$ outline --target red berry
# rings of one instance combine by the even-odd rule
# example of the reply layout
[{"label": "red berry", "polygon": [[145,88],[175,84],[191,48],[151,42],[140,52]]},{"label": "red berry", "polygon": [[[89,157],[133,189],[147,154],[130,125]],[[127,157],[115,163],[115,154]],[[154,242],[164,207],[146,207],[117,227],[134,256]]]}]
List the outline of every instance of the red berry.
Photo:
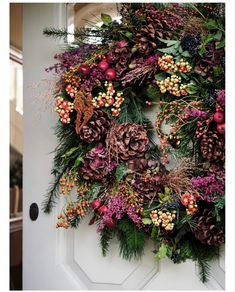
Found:
[{"label": "red berry", "polygon": [[225,123],[221,124],[217,124],[217,131],[221,134],[225,134]]},{"label": "red berry", "polygon": [[113,63],[114,61],[114,57],[112,51],[111,51],[107,53],[106,59],[108,63]]},{"label": "red berry", "polygon": [[104,214],[108,211],[108,210],[107,206],[103,205],[98,209],[99,213]]},{"label": "red berry", "polygon": [[103,60],[104,61],[99,62],[98,66],[101,71],[105,72],[109,67],[109,63],[107,61]]},{"label": "red berry", "polygon": [[224,121],[224,113],[220,112],[222,111],[217,111],[214,115],[213,117],[215,121],[219,124],[222,124]]},{"label": "red berry", "polygon": [[78,69],[79,72],[83,75],[89,75],[90,73],[90,67],[85,64],[81,64]]},{"label": "red berry", "polygon": [[116,71],[114,69],[110,68],[108,68],[105,72],[105,73],[107,80],[111,81],[115,79],[116,75]]},{"label": "red berry", "polygon": [[113,219],[112,218],[108,218],[110,219],[105,220],[105,224],[110,228],[114,228],[115,227],[115,223]]},{"label": "red berry", "polygon": [[94,199],[91,204],[91,207],[92,205],[93,209],[97,209],[100,208],[101,204],[102,206],[102,203],[100,199]]}]

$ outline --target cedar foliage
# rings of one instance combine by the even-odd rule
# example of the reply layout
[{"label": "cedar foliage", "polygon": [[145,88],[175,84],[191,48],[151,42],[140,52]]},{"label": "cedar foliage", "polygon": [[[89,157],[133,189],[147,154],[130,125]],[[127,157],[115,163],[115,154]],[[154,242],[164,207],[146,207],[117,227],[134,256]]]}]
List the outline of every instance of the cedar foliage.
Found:
[{"label": "cedar foliage", "polygon": [[118,231],[117,234],[119,241],[119,248],[120,254],[124,259],[129,260],[133,259],[138,259],[142,256],[144,252],[145,238],[145,234],[143,230],[137,228],[136,226],[131,220],[127,219],[123,219],[118,222],[117,227]]}]

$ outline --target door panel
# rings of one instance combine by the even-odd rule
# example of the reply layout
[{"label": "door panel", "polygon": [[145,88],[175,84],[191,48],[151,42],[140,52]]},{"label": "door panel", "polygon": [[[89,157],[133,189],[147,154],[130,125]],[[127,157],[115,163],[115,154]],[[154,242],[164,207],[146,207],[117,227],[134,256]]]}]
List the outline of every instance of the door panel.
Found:
[{"label": "door panel", "polygon": [[[168,259],[157,264],[153,258],[153,244],[150,240],[147,245],[144,257],[139,261],[124,261],[119,257],[117,243],[113,240],[107,257],[102,257],[99,243],[99,239],[94,226],[88,226],[89,217],[83,221],[78,230],[62,230],[56,229],[56,215],[60,210],[62,202],[58,204],[49,216],[40,211],[37,221],[31,221],[29,217],[29,206],[35,202],[40,206],[49,184],[52,178],[50,174],[53,156],[51,152],[56,147],[56,140],[53,128],[57,120],[57,116],[53,111],[52,102],[48,102],[51,93],[44,88],[34,86],[42,80],[50,77],[43,69],[53,64],[53,56],[60,50],[58,41],[49,39],[41,35],[44,27],[66,27],[66,4],[32,4],[24,4],[24,21],[23,25],[24,31],[23,47],[24,71],[24,180],[24,221],[23,234],[24,238],[23,253],[23,275],[24,289],[39,290],[139,290],[220,290],[224,288],[224,267],[223,258],[213,265],[211,281],[205,285],[200,282],[195,264],[189,261],[183,264],[175,265]],[[153,119],[155,110],[147,114]],[[47,97],[39,94],[39,92],[47,93]]]}]

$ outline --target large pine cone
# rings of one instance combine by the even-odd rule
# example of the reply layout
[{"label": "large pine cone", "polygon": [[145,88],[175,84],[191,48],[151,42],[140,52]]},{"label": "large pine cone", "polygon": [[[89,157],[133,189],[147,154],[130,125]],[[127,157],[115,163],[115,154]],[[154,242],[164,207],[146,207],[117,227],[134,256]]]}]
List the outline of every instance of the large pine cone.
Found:
[{"label": "large pine cone", "polygon": [[92,117],[88,123],[80,129],[80,138],[85,141],[89,143],[96,141],[100,141],[107,133],[108,130],[110,126],[110,121],[107,114],[104,111],[100,110],[95,110]]},{"label": "large pine cone", "polygon": [[136,158],[143,157],[148,148],[149,142],[146,131],[142,125],[126,123],[122,124],[113,124],[110,131],[107,135],[106,141],[110,154],[114,157],[121,160],[126,161],[132,158]]},{"label": "large pine cone", "polygon": [[98,146],[87,153],[84,160],[84,165],[82,169],[84,179],[91,180],[105,181],[116,166],[115,162],[111,160],[105,147],[101,144],[98,145]]},{"label": "large pine cone", "polygon": [[220,245],[224,243],[225,241],[225,234],[223,229],[216,226],[216,219],[217,218],[213,217],[212,209],[209,207],[202,210],[199,209],[199,210],[194,218],[197,224],[197,227],[193,230],[194,235],[198,240],[204,244],[213,245]]},{"label": "large pine cone", "polygon": [[155,40],[156,36],[156,32],[154,27],[153,24],[149,24],[149,25],[142,27],[140,31],[136,34],[135,40],[136,44],[135,46],[141,54],[149,54],[155,49],[157,45]]},{"label": "large pine cone", "polygon": [[225,155],[224,140],[222,136],[217,132],[213,131],[209,131],[203,135],[201,142],[201,149],[202,157],[207,160],[212,161],[224,161],[225,159]]}]

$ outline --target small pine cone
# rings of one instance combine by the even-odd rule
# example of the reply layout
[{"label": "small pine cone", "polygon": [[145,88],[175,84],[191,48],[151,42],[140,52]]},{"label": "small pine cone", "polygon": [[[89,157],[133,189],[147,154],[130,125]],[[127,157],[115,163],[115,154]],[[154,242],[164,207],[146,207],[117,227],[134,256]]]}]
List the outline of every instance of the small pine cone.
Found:
[{"label": "small pine cone", "polygon": [[225,159],[225,155],[224,140],[222,136],[218,133],[214,131],[208,131],[208,132],[204,134],[202,138],[200,147],[202,155],[203,158],[210,161],[224,161]]},{"label": "small pine cone", "polygon": [[139,50],[139,53],[144,54],[148,54],[152,52],[156,47],[157,45],[155,40],[156,36],[155,28],[154,28],[153,24],[149,24],[149,25],[142,27],[141,29],[136,35],[135,41],[136,43],[135,47]]},{"label": "small pine cone", "polygon": [[106,135],[108,130],[110,126],[110,121],[107,114],[104,111],[100,110],[95,110],[90,120],[86,125],[82,127],[79,134],[81,139],[89,143],[97,141],[99,141]]},{"label": "small pine cone", "polygon": [[108,153],[106,149],[102,144],[98,144],[98,146],[90,151],[85,155],[83,168],[82,169],[83,174],[83,178],[87,180],[96,180],[104,182],[110,175],[113,170],[116,166],[116,164],[114,161],[110,160]]},{"label": "small pine cone", "polygon": [[193,232],[196,239],[197,239],[204,244],[211,245],[220,245],[224,243],[225,241],[225,236],[224,229],[220,228],[216,226],[216,219],[213,215],[212,209],[210,207],[202,209],[201,210],[199,209],[194,218],[195,222],[197,223],[197,227],[195,228]]},{"label": "small pine cone", "polygon": [[146,131],[142,125],[126,123],[122,124],[113,124],[110,131],[107,135],[106,141],[109,151],[112,156],[124,161],[126,161],[132,158],[136,158],[143,157],[148,148],[149,142]]}]

